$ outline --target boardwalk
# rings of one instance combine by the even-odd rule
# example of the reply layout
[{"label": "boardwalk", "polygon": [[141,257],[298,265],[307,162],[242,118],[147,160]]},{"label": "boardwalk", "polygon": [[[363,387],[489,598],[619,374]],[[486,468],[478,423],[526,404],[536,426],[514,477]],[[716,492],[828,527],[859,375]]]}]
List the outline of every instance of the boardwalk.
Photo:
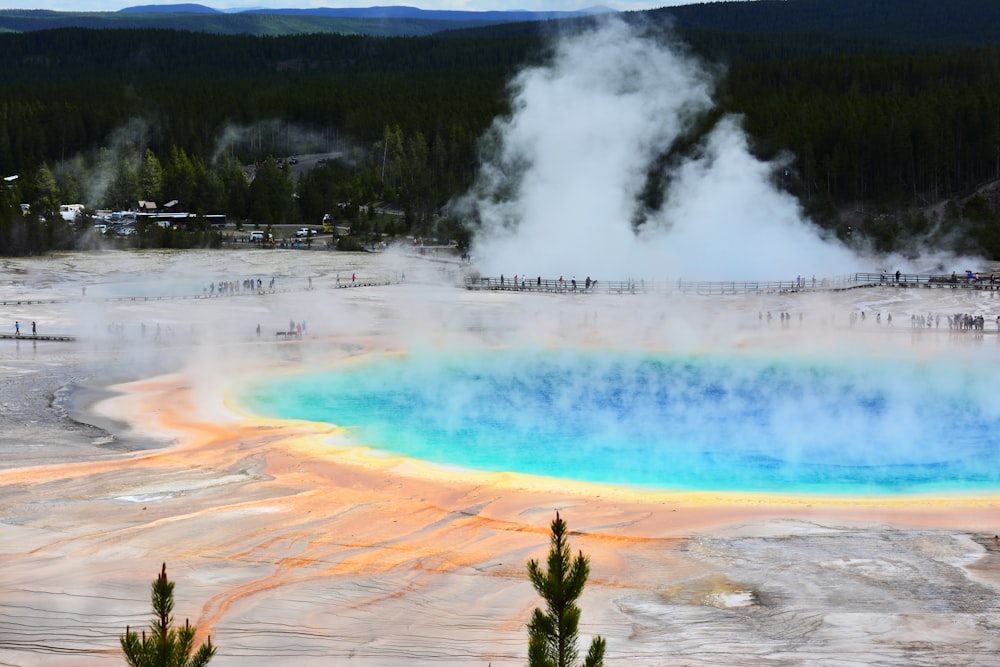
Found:
[{"label": "boardwalk", "polygon": [[[0,306],[17,306],[44,305],[87,302],[140,302],[214,299],[232,297],[290,293],[308,291],[319,288],[302,286],[291,288],[245,288],[223,291],[206,291],[196,294],[157,294],[143,295],[97,296],[92,295],[79,298],[32,299],[28,298],[0,300]],[[343,280],[325,287],[332,289],[385,286],[397,283],[399,280],[383,278],[366,278],[353,281]]]},{"label": "boardwalk", "polygon": [[964,275],[914,274],[857,273],[833,278],[801,278],[783,281],[749,280],[735,281],[690,281],[681,279],[658,281],[636,280],[620,280],[604,281],[542,278],[508,279],[503,276],[490,276],[470,275],[465,278],[464,287],[469,290],[554,293],[563,294],[633,294],[678,292],[688,294],[719,295],[730,294],[773,294],[818,291],[834,291],[877,287],[903,289],[915,288],[940,289],[1000,290],[1000,276],[968,277]]},{"label": "boardwalk", "polygon": [[[219,291],[214,289],[198,294],[165,294],[143,295],[103,296],[90,295],[77,298],[66,298],[40,299],[36,298],[8,299],[0,301],[0,306],[16,306],[20,307],[59,304],[95,302],[147,302],[212,299],[261,296],[313,291],[321,287],[309,284],[286,288],[262,287],[248,287]],[[398,278],[357,276],[353,279],[339,280],[323,287],[334,290],[385,286],[401,282]],[[0,332],[0,340],[76,342],[78,338],[74,335],[43,334],[33,335],[25,332],[23,327],[21,334]],[[297,331],[286,332],[282,331],[277,333],[278,338],[297,338]]]},{"label": "boardwalk", "polygon": [[4,333],[0,335],[0,339],[8,340],[29,341],[49,341],[74,342],[77,340],[75,336],[65,335],[37,335],[27,334],[19,335]]}]

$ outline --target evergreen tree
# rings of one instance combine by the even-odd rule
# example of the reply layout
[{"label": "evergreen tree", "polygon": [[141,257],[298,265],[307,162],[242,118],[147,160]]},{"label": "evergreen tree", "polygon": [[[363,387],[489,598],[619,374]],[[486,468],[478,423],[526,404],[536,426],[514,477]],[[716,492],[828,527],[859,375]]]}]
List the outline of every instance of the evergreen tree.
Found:
[{"label": "evergreen tree", "polygon": [[[574,603],[581,593],[589,575],[589,559],[580,552],[573,560],[567,541],[567,525],[557,514],[551,525],[551,548],[547,559],[548,572],[541,571],[538,560],[531,559],[527,564],[529,576],[535,589],[546,600],[546,611],[536,608],[528,625],[529,640],[528,667],[572,667],[578,655],[576,644],[581,610]],[[583,664],[586,667],[602,667],[606,641],[599,636],[595,636]]]},{"label": "evergreen tree", "polygon": [[270,157],[257,168],[255,176],[249,188],[250,206],[250,215],[255,225],[266,226],[283,223],[287,221],[293,201],[294,185],[284,169],[279,168],[274,158]]},{"label": "evergreen tree", "polygon": [[31,202],[32,210],[48,218],[52,218],[59,209],[58,188],[54,175],[47,164],[43,163],[37,170],[33,185],[34,195]]},{"label": "evergreen tree", "polygon": [[159,160],[153,151],[147,148],[140,168],[139,178],[140,192],[141,198],[148,201],[160,202],[163,177],[163,169]]},{"label": "evergreen tree", "polygon": [[129,159],[122,156],[118,161],[111,181],[105,194],[107,201],[116,209],[130,208],[139,200],[139,181],[135,170]]},{"label": "evergreen tree", "polygon": [[169,200],[175,200],[179,202],[179,209],[184,210],[191,207],[193,201],[198,180],[199,166],[196,160],[192,159],[183,148],[175,145],[171,146],[169,159],[163,167],[163,174],[161,186],[161,196]]},{"label": "evergreen tree", "polygon": [[174,604],[173,592],[175,583],[168,579],[164,563],[161,572],[152,585],[152,602],[154,617],[150,625],[150,636],[144,630],[141,636],[127,627],[125,634],[119,638],[129,667],[202,667],[208,664],[216,650],[209,639],[192,655],[196,630],[186,619],[184,628],[172,628],[173,620],[171,614]]},{"label": "evergreen tree", "polygon": [[223,212],[239,221],[247,217],[249,208],[249,181],[246,173],[238,160],[231,156],[221,156],[215,165],[214,172],[222,183],[224,201],[209,209],[212,213]]}]

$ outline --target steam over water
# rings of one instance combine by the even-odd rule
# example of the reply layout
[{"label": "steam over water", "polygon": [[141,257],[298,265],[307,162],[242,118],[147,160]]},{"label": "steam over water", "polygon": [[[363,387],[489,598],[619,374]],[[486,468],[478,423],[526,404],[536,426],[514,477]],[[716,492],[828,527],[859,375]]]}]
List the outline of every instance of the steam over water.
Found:
[{"label": "steam over water", "polygon": [[[999,477],[982,462],[996,460],[1000,409],[991,403],[989,376],[979,365],[874,352],[834,357],[823,353],[826,324],[796,340],[815,340],[814,355],[782,357],[775,353],[741,355],[718,332],[730,332],[731,313],[716,303],[675,303],[661,320],[644,319],[644,308],[665,308],[652,300],[625,316],[662,340],[630,349],[697,349],[700,354],[576,350],[569,340],[558,353],[517,350],[384,358],[271,386],[260,382],[242,396],[249,406],[275,416],[326,421],[347,427],[357,443],[444,464],[652,488],[843,494],[882,494],[995,490]],[[757,160],[738,117],[722,117],[695,140],[690,131],[712,111],[715,73],[660,33],[612,19],[554,43],[549,61],[523,69],[511,83],[511,115],[496,120],[482,143],[482,167],[474,187],[453,209],[478,225],[471,248],[476,270],[484,274],[609,279],[792,280],[802,276],[836,277],[900,261],[867,259],[824,235],[803,214],[797,201],[777,185],[782,166]],[[840,320],[864,311],[901,315],[902,290],[880,292]],[[825,308],[821,300],[767,296],[765,309]],[[707,313],[717,313],[714,341],[695,327],[684,332],[677,322],[704,322]],[[693,140],[699,145],[679,156],[673,147]],[[967,308],[953,303],[946,312]]]},{"label": "steam over water", "polygon": [[[755,159],[738,117],[722,117],[687,157],[674,156],[664,168],[659,161],[712,109],[715,73],[657,31],[647,32],[610,18],[594,29],[560,39],[549,62],[522,70],[511,84],[512,115],[497,119],[482,144],[482,167],[475,187],[455,205],[455,212],[481,223],[472,248],[478,264],[487,274],[534,275],[542,269],[549,274],[616,280],[628,278],[725,280],[734,279],[788,280],[800,275],[832,276],[872,268],[836,241],[822,239],[819,229],[804,217],[795,198],[776,187],[781,169],[793,162],[790,156],[779,166]],[[646,209],[640,194],[653,171],[662,204]]]},{"label": "steam over water", "polygon": [[889,359],[783,360],[772,357],[729,355],[699,356],[566,350],[543,352],[467,352],[463,354],[375,357],[357,365],[284,379],[259,381],[241,391],[238,399],[257,413],[277,417],[330,422],[347,428],[351,441],[438,463],[491,471],[509,471],[577,480],[664,489],[840,494],[881,494],[996,490],[1000,485],[998,471],[982,464],[997,459],[1000,406],[990,399],[990,373],[965,366]]}]

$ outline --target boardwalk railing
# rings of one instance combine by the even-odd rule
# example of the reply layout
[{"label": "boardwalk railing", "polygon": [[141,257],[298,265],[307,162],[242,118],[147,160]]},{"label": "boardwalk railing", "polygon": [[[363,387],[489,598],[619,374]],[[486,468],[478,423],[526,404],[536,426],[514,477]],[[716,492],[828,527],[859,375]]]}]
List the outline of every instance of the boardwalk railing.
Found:
[{"label": "boardwalk railing", "polygon": [[281,294],[295,292],[310,291],[323,288],[337,289],[346,288],[386,286],[403,282],[397,277],[377,276],[373,277],[340,278],[331,283],[329,280],[308,285],[299,281],[292,286],[283,285],[278,287],[240,287],[236,289],[205,289],[200,293],[157,294],[107,295],[91,294],[87,296],[77,297],[45,298],[0,298],[0,307],[90,302],[109,302],[194,300],[261,295]]},{"label": "boardwalk railing", "polygon": [[71,335],[41,334],[11,334],[5,333],[0,335],[0,340],[33,341],[58,341],[71,342],[76,341],[76,337]]},{"label": "boardwalk railing", "polygon": [[834,291],[877,286],[903,288],[917,287],[930,288],[951,288],[1000,290],[1000,275],[978,274],[970,278],[966,275],[938,274],[902,274],[874,273],[856,273],[832,278],[797,278],[793,280],[777,281],[742,280],[738,281],[689,281],[680,279],[659,281],[637,280],[572,280],[545,278],[524,278],[510,279],[500,276],[467,275],[464,280],[465,289],[473,290],[562,293],[591,293],[620,294],[680,292],[690,294],[716,295],[733,294],[765,294],[816,291]]},{"label": "boardwalk railing", "polygon": [[773,293],[801,291],[811,289],[842,289],[856,285],[852,276],[833,279],[802,279],[783,281],[687,281],[683,280],[667,281],[631,280],[572,280],[544,278],[520,279],[516,281],[500,277],[468,275],[463,283],[468,290],[568,293],[604,293],[609,294],[679,292],[705,294]]},{"label": "boardwalk railing", "polygon": [[854,274],[854,279],[858,286],[869,286],[876,285],[897,287],[952,288],[959,289],[992,290],[1000,290],[1000,275],[987,273],[974,273],[964,272],[960,274],[956,272],[949,274],[928,274],[860,273]]}]

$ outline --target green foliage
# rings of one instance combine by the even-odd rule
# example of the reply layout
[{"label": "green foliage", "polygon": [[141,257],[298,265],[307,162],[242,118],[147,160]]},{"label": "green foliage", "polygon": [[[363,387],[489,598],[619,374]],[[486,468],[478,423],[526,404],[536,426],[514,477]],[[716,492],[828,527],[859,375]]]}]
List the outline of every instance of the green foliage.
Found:
[{"label": "green foliage", "polygon": [[266,226],[288,222],[291,216],[293,199],[294,186],[285,169],[279,169],[276,160],[272,157],[260,164],[250,185],[250,217],[255,224]]},{"label": "green foliage", "polygon": [[[509,113],[507,84],[518,68],[547,52],[547,35],[593,24],[591,19],[492,27],[418,39],[319,34],[262,37],[146,29],[114,30],[65,29],[0,35],[0,174],[22,174],[26,201],[50,220],[58,204],[80,201],[92,208],[132,206],[135,200],[179,200],[186,211],[227,214],[230,219],[316,223],[328,212],[349,219],[358,207],[381,201],[406,211],[406,233],[439,234],[433,223],[449,200],[471,187],[478,169],[478,141],[494,119]],[[996,47],[1000,10],[995,4],[964,0],[944,11],[938,0],[801,0],[791,3],[767,0],[751,3],[705,3],[626,15],[711,63],[719,63],[715,112],[702,118],[661,155],[635,189],[642,194],[636,227],[662,204],[664,171],[694,150],[722,115],[740,115],[758,157],[781,160],[792,174],[782,185],[824,227],[844,237],[847,226],[836,212],[849,208],[904,210],[971,194],[984,183],[1000,177],[1000,48]],[[288,184],[271,172],[251,185],[242,166],[272,155],[293,155],[299,134],[321,138],[311,150],[343,154]],[[881,247],[892,250],[922,232],[918,218],[906,215],[891,226],[871,225],[854,229]],[[110,186],[91,202],[94,181]],[[983,226],[979,233],[993,248],[992,231]],[[444,235],[460,239],[462,230],[451,228]],[[681,27],[676,32],[664,27],[669,19]],[[946,242],[969,241],[950,234]]]},{"label": "green foliage", "polygon": [[339,237],[337,241],[337,249],[343,251],[364,251],[364,246],[362,240],[355,236],[348,235]]},{"label": "green foliage", "polygon": [[336,220],[343,219],[348,212],[342,211],[340,205],[345,204],[349,205],[351,215],[357,215],[357,196],[361,189],[361,170],[352,168],[341,160],[333,160],[306,173],[299,179],[297,189],[299,207],[302,220],[310,224],[317,224],[322,220],[324,215],[329,214]]},{"label": "green foliage", "polygon": [[776,0],[757,0],[753,2],[717,2],[665,8],[648,12],[648,17],[658,21],[671,20],[681,28],[709,28],[726,32],[788,35],[794,33],[822,37],[833,34],[912,43],[930,42],[936,45],[993,43],[996,39],[995,27],[1000,20],[1000,4],[978,0],[950,0],[946,5],[938,0]]},{"label": "green foliage", "polygon": [[195,651],[194,646],[196,631],[187,621],[182,628],[174,628],[171,614],[174,606],[174,583],[168,580],[164,563],[161,572],[152,585],[152,604],[154,617],[150,624],[150,635],[143,631],[141,636],[128,628],[119,639],[129,667],[201,667],[207,665],[216,652],[216,648],[212,646],[210,638]]},{"label": "green foliage", "polygon": [[39,214],[48,217],[59,211],[59,196],[55,177],[47,164],[43,163],[38,169],[34,178],[32,202],[31,208]]},{"label": "green foliage", "polygon": [[[528,667],[571,667],[578,657],[577,640],[580,612],[575,602],[582,592],[589,574],[589,559],[581,552],[573,559],[567,541],[567,525],[557,514],[551,525],[551,547],[547,561],[547,571],[542,570],[537,560],[531,559],[527,565],[529,577],[535,589],[546,602],[546,610],[536,609],[528,625],[529,640]],[[583,667],[598,667],[602,666],[606,642],[599,635],[593,638]]]},{"label": "green foliage", "polygon": [[139,198],[147,201],[162,202],[161,198],[164,175],[162,166],[157,156],[152,150],[147,148],[140,168],[139,181]]}]

